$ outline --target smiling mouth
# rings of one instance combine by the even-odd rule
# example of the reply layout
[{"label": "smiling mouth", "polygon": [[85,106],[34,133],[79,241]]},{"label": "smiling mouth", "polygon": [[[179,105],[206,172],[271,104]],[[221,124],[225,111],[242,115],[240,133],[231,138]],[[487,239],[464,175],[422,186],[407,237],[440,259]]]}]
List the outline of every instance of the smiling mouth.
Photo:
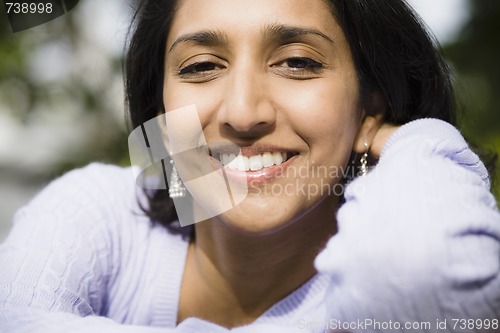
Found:
[{"label": "smiling mouth", "polygon": [[245,156],[241,154],[237,155],[232,153],[217,153],[213,154],[214,158],[218,159],[225,168],[242,172],[251,172],[258,171],[275,166],[279,166],[298,154],[299,153],[285,152],[262,152],[264,153]]}]

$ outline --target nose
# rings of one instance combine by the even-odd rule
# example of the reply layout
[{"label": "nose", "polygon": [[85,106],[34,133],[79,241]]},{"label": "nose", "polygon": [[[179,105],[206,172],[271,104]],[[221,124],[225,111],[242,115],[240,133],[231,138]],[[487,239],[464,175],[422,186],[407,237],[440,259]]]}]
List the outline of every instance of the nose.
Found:
[{"label": "nose", "polygon": [[276,118],[275,110],[269,97],[270,93],[265,84],[265,74],[256,72],[257,71],[249,66],[241,66],[239,69],[235,68],[229,73],[226,83],[224,99],[218,116],[220,124],[225,130],[241,136],[257,136],[262,134],[271,130],[275,124]]}]

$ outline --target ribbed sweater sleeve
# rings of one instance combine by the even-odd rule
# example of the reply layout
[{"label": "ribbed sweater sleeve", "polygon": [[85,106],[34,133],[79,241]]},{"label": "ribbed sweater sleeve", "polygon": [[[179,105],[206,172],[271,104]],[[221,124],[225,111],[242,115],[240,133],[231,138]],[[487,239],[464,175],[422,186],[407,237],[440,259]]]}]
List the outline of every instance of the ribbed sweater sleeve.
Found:
[{"label": "ribbed sweater sleeve", "polygon": [[[346,202],[339,210],[337,217],[339,230],[316,260],[316,267],[321,272],[329,274],[331,279],[326,298],[327,320],[331,322],[331,329],[338,328],[340,322],[352,323],[349,332],[496,332],[500,330],[486,329],[484,323],[500,318],[500,217],[495,200],[490,192],[487,171],[479,159],[469,148],[460,133],[450,125],[439,120],[423,119],[406,124],[396,131],[385,145],[378,165],[365,176],[352,181],[346,189]],[[463,320],[476,319],[476,324],[463,328]],[[416,325],[412,330],[404,325]],[[391,321],[396,324],[387,327]]]},{"label": "ribbed sweater sleeve", "polygon": [[[216,333],[228,331],[215,325],[200,320],[188,319],[175,329],[149,327],[134,325],[122,325],[107,317],[111,312],[115,318],[125,318],[128,307],[134,310],[132,296],[140,289],[133,284],[136,279],[146,273],[136,264],[137,260],[144,262],[145,258],[139,258],[141,249],[136,245],[132,251],[134,237],[140,240],[142,236],[134,228],[134,223],[123,223],[130,214],[126,211],[133,208],[125,199],[136,200],[130,187],[132,176],[122,174],[131,170],[108,166],[92,165],[84,169],[71,172],[50,184],[25,208],[18,212],[14,220],[14,226],[5,243],[0,246],[0,333],[114,332],[120,333],[187,332],[199,331]],[[132,316],[144,310],[135,308]],[[170,255],[157,253],[159,258]],[[175,265],[175,259],[169,263]]]}]

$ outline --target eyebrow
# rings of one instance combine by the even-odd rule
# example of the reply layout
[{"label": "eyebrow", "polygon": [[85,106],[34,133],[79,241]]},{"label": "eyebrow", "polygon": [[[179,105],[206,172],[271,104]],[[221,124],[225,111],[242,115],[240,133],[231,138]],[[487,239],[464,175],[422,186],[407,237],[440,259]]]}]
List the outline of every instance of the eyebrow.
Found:
[{"label": "eyebrow", "polygon": [[170,53],[178,44],[188,42],[195,42],[201,45],[213,46],[222,44],[227,42],[227,37],[222,31],[216,30],[210,30],[208,31],[203,31],[185,34],[176,39],[173,43],[169,50]]},{"label": "eyebrow", "polygon": [[331,38],[319,30],[313,28],[309,28],[293,26],[278,24],[274,23],[265,27],[263,30],[266,37],[272,40],[280,42],[284,41],[288,41],[304,35],[315,35],[320,37],[324,39],[333,44],[336,44]]},{"label": "eyebrow", "polygon": [[[310,35],[315,35],[324,39],[333,44],[335,43],[331,38],[317,29],[285,25],[273,23],[263,28],[263,33],[267,39],[279,42],[285,42],[301,36]],[[206,31],[201,31],[182,35],[175,40],[169,49],[169,53],[179,44],[187,42],[194,42],[201,45],[211,46],[215,46],[227,43],[227,36],[221,30],[208,30]]]}]

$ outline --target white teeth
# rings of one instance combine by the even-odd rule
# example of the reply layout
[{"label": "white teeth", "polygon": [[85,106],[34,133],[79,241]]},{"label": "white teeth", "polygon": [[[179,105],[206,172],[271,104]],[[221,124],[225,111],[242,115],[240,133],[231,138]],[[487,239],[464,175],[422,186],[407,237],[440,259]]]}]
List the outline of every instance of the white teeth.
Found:
[{"label": "white teeth", "polygon": [[240,155],[236,156],[235,154],[225,154],[223,153],[218,156],[220,160],[224,166],[230,169],[242,171],[257,171],[267,167],[270,167],[274,165],[280,165],[287,160],[287,154],[280,152],[265,152],[265,153],[248,157]]},{"label": "white teeth", "polygon": [[250,170],[253,171],[261,170],[263,167],[262,155],[254,155],[249,158],[250,166]]},{"label": "white teeth", "polygon": [[240,171],[248,171],[249,169],[249,161],[248,157],[244,157],[244,156],[239,155],[236,157],[237,165],[237,169]]},{"label": "white teeth", "polygon": [[243,160],[244,170],[242,171],[248,171],[250,168],[250,162],[249,157],[243,156]]},{"label": "white teeth", "polygon": [[274,165],[274,161],[272,153],[268,152],[262,154],[262,163],[264,167],[269,167],[273,165]]},{"label": "white teeth", "polygon": [[283,162],[283,157],[281,153],[279,152],[274,152],[273,155],[273,157],[275,165],[281,165]]}]

